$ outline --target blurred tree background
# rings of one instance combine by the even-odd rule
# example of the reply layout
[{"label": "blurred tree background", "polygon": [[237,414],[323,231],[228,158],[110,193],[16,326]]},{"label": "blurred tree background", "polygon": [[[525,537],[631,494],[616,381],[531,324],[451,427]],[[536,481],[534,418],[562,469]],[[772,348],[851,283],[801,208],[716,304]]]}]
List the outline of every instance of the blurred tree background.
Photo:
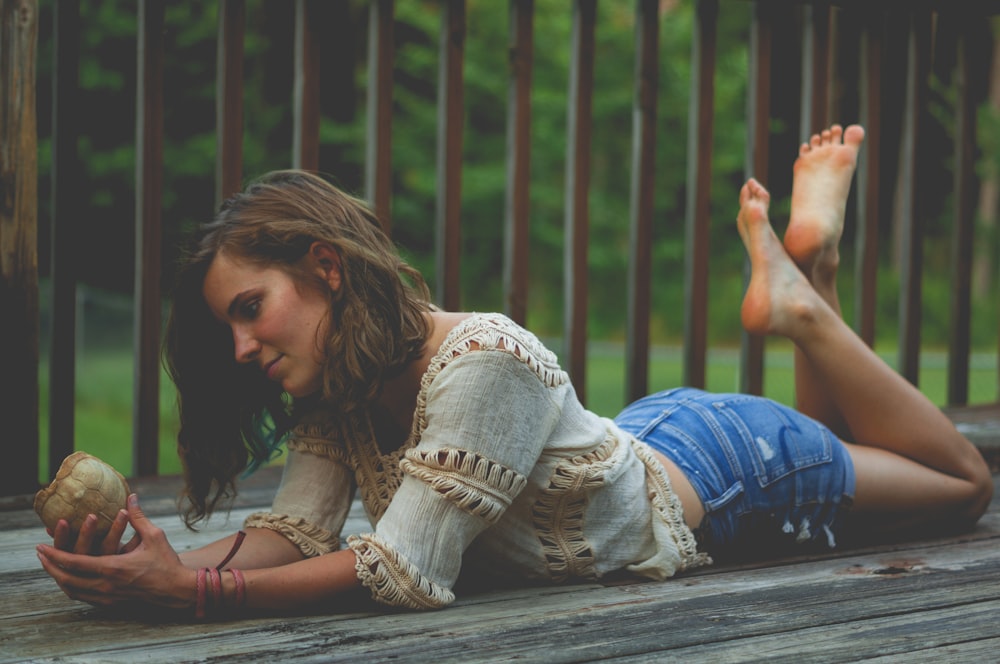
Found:
[{"label": "blurred tree background", "polygon": [[[82,132],[79,145],[87,200],[67,223],[82,224],[80,278],[84,286],[130,297],[133,282],[136,4],[129,0],[83,0],[80,68]],[[590,208],[590,337],[618,340],[624,332],[634,56],[634,2],[598,1]],[[462,206],[463,309],[501,309],[508,22],[506,1],[469,0],[467,14],[465,117]],[[166,8],[164,219],[164,288],[169,290],[174,262],[184,233],[214,212],[216,2],[173,0]],[[535,65],[532,102],[530,326],[546,336],[561,333],[565,157],[571,11],[566,0],[535,1]],[[437,71],[440,4],[430,0],[396,2],[396,51],[393,132],[393,228],[397,244],[433,285]],[[661,2],[660,91],[657,133],[653,343],[677,343],[682,330],[686,154],[693,1]],[[737,190],[743,179],[750,2],[722,2],[718,30],[712,206],[711,342],[731,345],[738,340],[743,250],[733,230]],[[245,55],[244,174],[247,178],[291,164],[294,3],[283,0],[248,0]],[[346,189],[361,193],[364,161],[367,1],[318,2],[322,59],[321,170]],[[927,229],[925,342],[943,345],[947,331],[949,208],[944,190]],[[39,42],[40,210],[41,271],[47,273],[50,218],[47,198],[51,97],[51,0],[42,0]],[[771,127],[777,143],[768,184],[775,196],[775,224],[780,227],[786,213],[792,163],[799,141],[798,108],[775,103]],[[775,42],[773,79],[783,99],[798,99],[801,44],[794,38]],[[976,298],[973,345],[996,349],[996,278]],[[896,293],[891,241],[885,241],[879,333],[892,341],[895,335]],[[946,63],[932,87],[937,115],[926,135],[946,145],[953,95]],[[842,124],[857,120],[852,90],[839,91]],[[950,156],[935,160],[934,183],[950,189]],[[997,136],[995,112],[983,107],[984,136]],[[784,33],[797,34],[793,4]],[[843,67],[859,66],[848,43]],[[850,287],[850,255],[845,257],[845,289]],[[984,154],[983,169],[991,169],[995,156]],[[898,54],[906,51],[890,38],[888,47]],[[891,213],[880,221],[891,234]]]}]

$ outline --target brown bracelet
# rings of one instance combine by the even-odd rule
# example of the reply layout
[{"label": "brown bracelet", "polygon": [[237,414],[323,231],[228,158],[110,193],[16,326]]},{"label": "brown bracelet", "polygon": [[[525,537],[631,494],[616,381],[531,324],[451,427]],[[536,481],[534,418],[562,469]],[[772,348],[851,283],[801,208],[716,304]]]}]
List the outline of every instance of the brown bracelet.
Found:
[{"label": "brown bracelet", "polygon": [[240,530],[237,534],[234,542],[229,552],[219,564],[214,568],[217,570],[221,570],[236,554],[240,548],[246,536],[246,531]]}]

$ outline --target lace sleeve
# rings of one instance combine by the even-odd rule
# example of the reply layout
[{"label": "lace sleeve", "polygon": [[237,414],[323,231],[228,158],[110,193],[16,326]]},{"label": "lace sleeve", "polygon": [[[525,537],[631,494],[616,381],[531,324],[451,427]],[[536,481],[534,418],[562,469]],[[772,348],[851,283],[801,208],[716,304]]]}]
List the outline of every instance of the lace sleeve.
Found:
[{"label": "lace sleeve", "polygon": [[474,351],[457,359],[438,375],[426,397],[426,427],[418,445],[400,463],[405,478],[373,534],[348,538],[348,545],[358,554],[357,575],[378,602],[418,609],[443,607],[455,598],[450,590],[457,578],[465,549],[478,534],[498,521],[525,486],[558,417],[546,385],[537,372],[513,352]]},{"label": "lace sleeve", "polygon": [[321,555],[340,548],[340,534],[347,517],[353,495],[353,474],[348,465],[343,446],[315,432],[297,430],[288,444],[288,453],[280,485],[270,513],[252,513],[245,521],[244,526],[271,529],[285,536],[307,556]]}]

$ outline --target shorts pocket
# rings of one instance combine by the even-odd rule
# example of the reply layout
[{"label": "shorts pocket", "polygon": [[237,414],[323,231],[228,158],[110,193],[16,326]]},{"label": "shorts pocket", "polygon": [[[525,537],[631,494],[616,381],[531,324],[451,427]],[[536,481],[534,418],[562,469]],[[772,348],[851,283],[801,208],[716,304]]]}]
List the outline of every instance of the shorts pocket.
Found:
[{"label": "shorts pocket", "polygon": [[738,397],[714,404],[715,408],[736,429],[749,453],[757,479],[761,487],[766,487],[789,475],[806,468],[831,462],[832,456],[832,440],[828,430],[806,416],[781,404],[759,397]]}]

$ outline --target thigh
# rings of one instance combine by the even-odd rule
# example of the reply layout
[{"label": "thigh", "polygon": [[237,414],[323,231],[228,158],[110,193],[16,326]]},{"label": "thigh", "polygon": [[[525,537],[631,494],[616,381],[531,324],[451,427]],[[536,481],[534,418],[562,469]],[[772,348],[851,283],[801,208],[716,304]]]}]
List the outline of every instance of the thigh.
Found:
[{"label": "thigh", "polygon": [[865,523],[883,526],[904,526],[933,522],[954,513],[954,506],[965,504],[970,497],[969,482],[933,469],[884,449],[845,443],[853,461],[857,478],[855,511],[870,517],[865,519]]}]

